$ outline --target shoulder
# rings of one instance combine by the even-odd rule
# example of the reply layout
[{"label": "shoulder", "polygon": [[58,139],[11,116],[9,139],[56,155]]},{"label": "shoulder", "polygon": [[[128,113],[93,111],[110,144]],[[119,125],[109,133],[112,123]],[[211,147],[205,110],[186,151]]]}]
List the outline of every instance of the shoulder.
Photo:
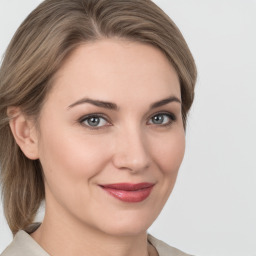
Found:
[{"label": "shoulder", "polygon": [[30,236],[30,235],[26,233],[27,232],[20,230],[15,236],[12,242],[3,252],[0,256],[25,256],[23,255],[30,256],[49,256]]},{"label": "shoulder", "polygon": [[170,246],[164,242],[160,240],[156,239],[156,238],[149,234],[148,236],[148,240],[156,249],[159,255],[160,256],[192,256],[190,255],[185,253],[175,248]]}]

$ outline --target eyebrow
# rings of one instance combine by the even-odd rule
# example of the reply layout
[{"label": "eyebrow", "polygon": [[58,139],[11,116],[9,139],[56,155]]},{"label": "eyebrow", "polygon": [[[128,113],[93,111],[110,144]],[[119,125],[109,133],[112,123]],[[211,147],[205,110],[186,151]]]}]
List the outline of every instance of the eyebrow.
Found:
[{"label": "eyebrow", "polygon": [[181,100],[175,96],[170,96],[172,97],[169,97],[165,99],[158,101],[150,105],[150,109],[157,108],[172,102],[176,102],[181,104]]},{"label": "eyebrow", "polygon": [[[68,109],[81,104],[88,103],[94,105],[98,107],[104,108],[112,110],[119,110],[119,108],[115,103],[98,100],[96,100],[88,98],[83,98],[79,100],[68,106]],[[181,104],[181,100],[178,98],[174,96],[172,96],[167,98],[156,102],[151,104],[150,106],[150,110],[151,109],[157,108],[172,102],[176,102]]]},{"label": "eyebrow", "polygon": [[81,104],[87,103],[103,108],[105,108],[113,110],[118,110],[118,106],[114,103],[98,100],[96,100],[88,98],[83,98],[75,102],[69,106],[68,105],[68,109]]}]

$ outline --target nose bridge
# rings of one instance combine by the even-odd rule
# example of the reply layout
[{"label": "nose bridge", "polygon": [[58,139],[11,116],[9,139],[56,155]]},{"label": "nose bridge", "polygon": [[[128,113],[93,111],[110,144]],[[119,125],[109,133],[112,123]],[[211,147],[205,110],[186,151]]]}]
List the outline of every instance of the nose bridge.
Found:
[{"label": "nose bridge", "polygon": [[124,169],[128,169],[135,172],[140,171],[146,169],[149,165],[149,156],[148,152],[146,136],[142,129],[139,125],[128,125],[119,131],[117,136],[116,145],[116,150],[114,158],[114,163],[116,167]]}]

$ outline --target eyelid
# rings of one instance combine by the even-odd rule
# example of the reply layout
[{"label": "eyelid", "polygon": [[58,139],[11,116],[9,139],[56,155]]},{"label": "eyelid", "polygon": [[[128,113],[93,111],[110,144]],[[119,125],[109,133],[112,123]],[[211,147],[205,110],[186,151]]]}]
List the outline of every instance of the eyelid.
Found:
[{"label": "eyelid", "polygon": [[166,124],[148,124],[150,125],[154,125],[160,127],[158,126],[162,127],[160,126],[164,127],[162,126],[168,126],[170,125],[177,120],[177,118],[175,114],[171,112],[165,111],[159,111],[161,112],[157,112],[151,115],[148,119],[147,124],[154,116],[161,115],[165,115],[169,117],[170,118],[170,122],[169,122]]},{"label": "eyelid", "polygon": [[[78,119],[78,122],[85,127],[86,127],[92,130],[101,129],[112,125],[112,123],[109,117],[108,118],[105,114],[99,113],[92,113],[85,115]],[[84,122],[88,119],[93,117],[102,118],[109,124],[102,126],[97,126],[99,127],[95,126],[95,127],[84,124],[83,122]]]},{"label": "eyelid", "polygon": [[[113,123],[111,119],[109,117],[102,113],[91,113],[86,115],[85,115],[78,119],[79,124],[80,124],[89,129],[93,130],[102,129],[113,125]],[[175,114],[171,112],[167,111],[160,111],[152,114],[150,116],[147,120],[147,125],[152,125],[160,127],[169,126],[174,122],[178,119],[177,118]],[[95,127],[84,124],[82,123],[86,120],[93,117],[103,118],[107,123],[106,125],[100,126],[95,126]],[[152,118],[157,115],[165,115],[169,117],[170,120],[171,121],[165,124],[159,124],[149,123]]]}]

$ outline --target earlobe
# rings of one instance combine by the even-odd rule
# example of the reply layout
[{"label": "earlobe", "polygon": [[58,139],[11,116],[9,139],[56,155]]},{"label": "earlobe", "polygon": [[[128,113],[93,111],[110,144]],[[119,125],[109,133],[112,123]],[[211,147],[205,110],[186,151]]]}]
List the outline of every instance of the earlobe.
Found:
[{"label": "earlobe", "polygon": [[32,160],[38,159],[38,144],[35,126],[33,121],[28,119],[21,111],[20,108],[16,107],[9,107],[7,111],[7,113],[10,119],[9,123],[11,130],[16,142],[19,146],[20,148],[27,157]]}]

